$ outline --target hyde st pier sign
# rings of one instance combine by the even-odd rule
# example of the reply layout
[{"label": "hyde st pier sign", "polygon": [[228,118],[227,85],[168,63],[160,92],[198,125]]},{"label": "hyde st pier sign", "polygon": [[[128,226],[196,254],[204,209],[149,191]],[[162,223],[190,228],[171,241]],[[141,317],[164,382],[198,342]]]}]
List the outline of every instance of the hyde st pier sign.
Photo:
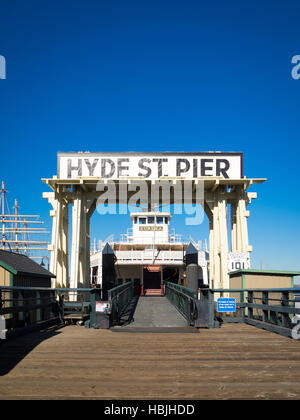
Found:
[{"label": "hyde st pier sign", "polygon": [[236,152],[228,153],[214,152],[192,153],[174,153],[170,152],[154,153],[138,153],[134,152],[120,153],[98,153],[81,152],[77,153],[58,153],[58,160],[57,164],[58,170],[57,179],[70,179],[90,177],[109,179],[132,178],[157,179],[158,178],[176,178],[181,177],[188,178],[211,177],[220,177],[226,179],[239,179],[243,178],[243,154]]}]

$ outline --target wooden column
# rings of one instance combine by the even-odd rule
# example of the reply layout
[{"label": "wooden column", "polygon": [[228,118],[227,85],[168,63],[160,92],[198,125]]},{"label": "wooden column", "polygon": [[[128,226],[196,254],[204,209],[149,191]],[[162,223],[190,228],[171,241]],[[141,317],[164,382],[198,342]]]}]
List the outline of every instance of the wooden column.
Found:
[{"label": "wooden column", "polygon": [[90,219],[96,206],[96,200],[91,200],[87,199],[85,192],[84,193],[79,186],[74,193],[72,215],[72,240],[71,263],[71,269],[70,288],[90,288]]},{"label": "wooden column", "polygon": [[227,220],[227,202],[225,194],[225,189],[219,186],[210,196],[210,201],[206,203],[205,211],[209,219],[209,270],[210,280],[209,278],[210,287],[217,288],[229,288],[228,263],[228,243]]},{"label": "wooden column", "polygon": [[54,274],[56,278],[53,282],[52,287],[67,287],[68,277],[68,240],[69,242],[68,233],[68,204],[65,200],[62,193],[58,189],[56,192],[44,193],[44,198],[47,198],[53,209],[49,212],[52,219],[52,234],[51,245],[49,246],[50,256],[50,263],[49,268],[50,272]]},{"label": "wooden column", "polygon": [[218,204],[219,230],[219,244],[220,266],[220,288],[229,289],[228,261],[228,238],[227,215],[227,202],[224,196],[225,192],[225,187],[223,190],[219,189]]},{"label": "wooden column", "polygon": [[77,188],[74,194],[72,212],[72,235],[71,258],[71,265],[70,288],[77,288],[82,286],[82,281],[80,267],[80,255],[82,246],[81,242],[82,238],[82,204],[82,197],[81,190]]},{"label": "wooden column", "polygon": [[235,202],[233,203],[231,203],[231,252],[237,252],[237,226],[236,221],[237,203]]},{"label": "wooden column", "polygon": [[58,234],[58,240],[57,263],[57,268],[56,272],[57,280],[57,284],[61,287],[68,287],[69,267],[69,263],[68,259],[69,257],[68,253],[69,243],[69,238],[68,234],[69,230],[68,225],[68,202],[62,202],[60,206],[60,226]]}]

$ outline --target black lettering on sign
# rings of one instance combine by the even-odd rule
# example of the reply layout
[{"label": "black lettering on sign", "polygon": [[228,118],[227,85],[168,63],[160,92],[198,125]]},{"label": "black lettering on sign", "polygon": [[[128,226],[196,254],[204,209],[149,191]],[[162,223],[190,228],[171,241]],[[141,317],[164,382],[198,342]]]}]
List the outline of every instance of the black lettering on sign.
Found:
[{"label": "black lettering on sign", "polygon": [[122,163],[129,162],[129,159],[127,158],[121,158],[123,159],[118,159],[117,163],[118,169],[117,171],[118,175],[118,179],[121,176],[128,176],[128,174],[123,174],[122,171],[129,170],[129,166],[122,166]]},{"label": "black lettering on sign", "polygon": [[[101,164],[101,176],[104,178],[111,178],[113,175],[115,171],[115,163],[110,159],[102,159]],[[106,170],[107,170],[106,166],[107,162],[110,166],[110,172],[107,173]]]},{"label": "black lettering on sign", "polygon": [[197,159],[193,159],[193,177],[196,178],[197,178],[198,174],[198,164]]},{"label": "black lettering on sign", "polygon": [[226,159],[217,159],[216,162],[216,176],[221,176],[221,175],[228,179],[229,177],[227,172],[230,167],[230,164],[228,160]]},{"label": "black lettering on sign", "polygon": [[202,159],[201,162],[201,176],[211,176],[214,174],[208,174],[207,171],[212,171],[213,169],[213,167],[212,166],[208,166],[208,164],[213,162],[213,159]]},{"label": "black lettering on sign", "polygon": [[161,159],[153,159],[153,162],[157,162],[158,164],[158,177],[161,177],[162,175],[162,167],[164,162],[168,162],[168,159],[163,159],[159,158]]},{"label": "black lettering on sign", "polygon": [[100,159],[95,159],[93,163],[94,164],[91,164],[89,159],[86,159],[84,160],[89,172],[89,176],[93,176],[94,175],[94,171],[97,164],[99,160]]},{"label": "black lettering on sign", "polygon": [[82,159],[78,159],[77,164],[77,166],[72,166],[72,159],[68,159],[68,169],[67,176],[68,178],[72,178],[72,171],[77,171],[77,176],[82,176]]},{"label": "black lettering on sign", "polygon": [[145,176],[143,177],[148,178],[151,174],[151,169],[143,164],[146,163],[151,163],[151,159],[145,158],[144,159],[140,159],[138,163],[139,168],[146,171],[146,174],[144,174],[140,172],[139,171],[138,176]]},{"label": "black lettering on sign", "polygon": [[181,176],[181,173],[185,173],[189,171],[190,167],[190,162],[186,159],[177,159],[176,162],[176,176]]}]

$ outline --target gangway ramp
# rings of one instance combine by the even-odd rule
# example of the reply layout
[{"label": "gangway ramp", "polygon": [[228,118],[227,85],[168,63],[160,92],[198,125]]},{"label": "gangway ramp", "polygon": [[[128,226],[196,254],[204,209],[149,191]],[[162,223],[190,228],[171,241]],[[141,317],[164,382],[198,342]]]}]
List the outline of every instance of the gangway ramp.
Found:
[{"label": "gangway ramp", "polygon": [[166,297],[146,296],[148,297],[139,297],[136,303],[132,302],[131,309],[126,313],[124,318],[121,321],[121,326],[112,327],[112,331],[126,332],[124,331],[134,332],[198,332],[198,330],[188,326],[187,321],[175,307],[169,301]]}]

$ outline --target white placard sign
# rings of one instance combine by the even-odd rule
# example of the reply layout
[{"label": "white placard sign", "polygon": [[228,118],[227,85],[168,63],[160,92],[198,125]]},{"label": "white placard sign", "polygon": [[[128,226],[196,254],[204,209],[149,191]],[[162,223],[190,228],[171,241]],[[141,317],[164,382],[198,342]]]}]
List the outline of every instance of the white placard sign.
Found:
[{"label": "white placard sign", "polygon": [[137,178],[154,179],[165,177],[182,177],[188,179],[206,177],[221,177],[227,179],[239,179],[243,177],[243,157],[242,153],[225,153],[217,152],[195,153],[174,153],[170,152],[154,153],[87,153],[82,152],[78,153],[58,153],[58,170],[57,177],[60,179],[74,179],[82,177],[95,177],[109,179]]},{"label": "white placard sign", "polygon": [[229,253],[228,256],[228,271],[231,272],[239,270],[249,269],[250,267],[249,257],[247,253]]},{"label": "white placard sign", "polygon": [[96,312],[102,312],[102,313],[107,311],[109,308],[109,303],[97,302],[96,303]]}]

